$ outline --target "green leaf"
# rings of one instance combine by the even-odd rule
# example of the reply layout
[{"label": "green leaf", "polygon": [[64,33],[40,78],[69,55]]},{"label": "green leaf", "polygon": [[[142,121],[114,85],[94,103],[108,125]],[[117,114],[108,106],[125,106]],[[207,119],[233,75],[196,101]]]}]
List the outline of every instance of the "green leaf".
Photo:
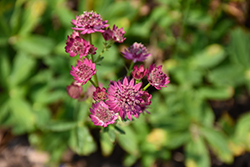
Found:
[{"label": "green leaf", "polygon": [[130,154],[135,155],[133,156],[138,156],[139,154],[138,142],[136,137],[136,133],[129,127],[122,127],[126,133],[125,135],[123,134],[117,134],[117,136],[118,142],[123,149]]},{"label": "green leaf", "polygon": [[202,105],[200,119],[200,123],[206,127],[213,127],[214,122],[215,118],[215,116],[213,111],[210,106],[206,103],[203,103]]},{"label": "green leaf", "polygon": [[32,112],[30,104],[22,99],[18,98],[10,98],[10,99],[8,102],[11,114],[10,123],[15,126],[13,126],[13,133],[17,134],[21,134],[27,132],[28,132],[34,129],[35,119],[35,117],[33,113]]},{"label": "green leaf", "polygon": [[34,103],[33,107],[34,111],[34,114],[36,118],[36,123],[38,127],[42,129],[44,125],[45,126],[48,123],[51,117],[51,111],[47,108],[38,103]]},{"label": "green leaf", "polygon": [[234,135],[235,137],[240,139],[241,140],[246,140],[247,136],[248,134],[249,136],[250,128],[250,113],[248,113],[241,115],[241,116],[237,122],[235,128],[235,133]]},{"label": "green leaf", "polygon": [[145,154],[147,155],[142,156],[142,162],[143,166],[147,166],[145,167],[149,166],[153,166],[153,165],[156,160],[155,156],[154,156],[150,154]]},{"label": "green leaf", "polygon": [[23,19],[24,17],[23,22],[19,31],[19,34],[22,35],[26,35],[30,33],[33,30],[40,20],[41,15],[43,14],[46,8],[46,1],[44,0],[31,0],[33,1],[28,1],[25,6],[24,14]]},{"label": "green leaf", "polygon": [[49,104],[61,99],[62,99],[62,97],[66,96],[66,91],[59,90],[55,90],[53,91],[47,86],[49,85],[36,85],[31,89],[31,93],[30,94],[33,101],[37,103],[45,104]]},{"label": "green leaf", "polygon": [[193,57],[191,63],[193,66],[197,66],[201,68],[209,68],[213,67],[217,65],[223,60],[225,59],[226,55],[224,50],[223,47],[218,44],[213,44],[208,46],[207,46],[204,50]]},{"label": "green leaf", "polygon": [[123,161],[123,165],[128,166],[133,166],[133,165],[136,161],[138,158],[136,156],[129,154],[127,154],[124,159]]},{"label": "green leaf", "polygon": [[208,87],[203,87],[199,88],[198,92],[201,97],[201,98],[211,100],[225,100],[231,98],[234,94],[234,88],[230,86],[226,87],[212,87],[214,88]]},{"label": "green leaf", "polygon": [[107,131],[109,138],[109,139],[111,142],[115,142],[115,137],[116,137],[115,133],[115,129],[113,128],[112,128],[109,126],[110,127],[108,132]]},{"label": "green leaf", "polygon": [[199,137],[198,138],[194,138],[194,139],[189,141],[185,148],[185,152],[186,158],[185,163],[187,167],[191,167],[195,166],[200,167],[210,167],[211,164],[210,163],[209,154],[205,144],[203,140]]},{"label": "green leaf", "polygon": [[0,124],[4,123],[7,118],[7,116],[9,112],[9,108],[8,103],[4,102],[1,100],[0,99],[1,104],[0,109],[1,113],[0,111]]},{"label": "green leaf", "polygon": [[9,82],[10,68],[11,68],[10,65],[10,61],[8,57],[7,51],[4,49],[2,49],[0,59],[0,76],[1,80],[0,81],[1,85],[5,86],[3,87],[8,87]]},{"label": "green leaf", "polygon": [[90,108],[89,104],[85,102],[81,102],[80,105],[80,106],[77,116],[77,120],[80,122],[84,122],[87,118],[89,114],[89,108]]},{"label": "green leaf", "polygon": [[227,65],[220,66],[217,68],[211,71],[208,75],[208,79],[213,83],[220,86],[237,86],[243,83],[244,83],[245,80],[244,75],[245,69],[240,65],[227,64]]},{"label": "green leaf", "polygon": [[166,136],[166,140],[164,144],[166,146],[171,149],[175,149],[183,145],[191,139],[190,133],[187,131],[181,131],[175,132],[167,131]]},{"label": "green leaf", "polygon": [[249,50],[250,42],[250,37],[249,33],[244,32],[242,29],[238,28],[234,30],[233,30],[230,35],[231,35],[231,39],[230,43],[228,47],[229,54],[232,62],[238,64],[242,66],[242,64],[245,68],[249,68],[250,64],[250,48]]},{"label": "green leaf", "polygon": [[224,162],[229,163],[233,162],[233,156],[228,147],[228,141],[226,137],[222,132],[218,131],[215,130],[210,128],[202,127],[200,132],[201,132],[204,137],[204,138],[209,144],[209,145],[220,160]]},{"label": "green leaf", "polygon": [[136,131],[138,140],[141,141],[145,140],[145,138],[148,134],[150,132],[149,129],[148,125],[145,119],[145,116],[144,115],[140,116],[136,121],[134,121],[132,125],[135,130]]},{"label": "green leaf", "polygon": [[37,35],[33,35],[31,36],[19,37],[14,43],[14,48],[15,46],[16,50],[22,50],[33,55],[35,55],[41,57],[45,56],[49,56],[51,52],[54,48],[55,44],[53,40],[50,38],[42,36]]},{"label": "green leaf", "polygon": [[76,127],[77,127],[77,122],[73,122],[61,121],[51,121],[47,123],[43,128],[44,130],[55,131],[55,132],[66,131],[70,130]]},{"label": "green leaf", "polygon": [[114,148],[114,144],[112,142],[114,141],[110,141],[110,137],[109,137],[108,133],[100,133],[100,144],[102,153],[104,156],[108,156],[111,155],[112,152]]},{"label": "green leaf", "polygon": [[87,128],[85,127],[78,127],[72,130],[71,129],[69,144],[72,150],[73,150],[79,154],[82,155],[88,155],[96,151],[96,145],[94,141],[92,136],[90,134]]},{"label": "green leaf", "polygon": [[126,134],[124,130],[116,125],[115,124],[114,129],[121,134]]},{"label": "green leaf", "polygon": [[19,52],[15,57],[13,67],[13,69],[9,77],[10,81],[10,83],[11,87],[15,86],[26,80],[34,70],[33,69],[36,63],[34,59],[29,56],[25,53],[23,52]]},{"label": "green leaf", "polygon": [[74,14],[69,9],[64,6],[65,3],[59,3],[59,5],[58,3],[55,11],[60,21],[63,26],[69,28],[67,27],[72,27],[72,25],[70,21],[73,19],[76,19]]}]

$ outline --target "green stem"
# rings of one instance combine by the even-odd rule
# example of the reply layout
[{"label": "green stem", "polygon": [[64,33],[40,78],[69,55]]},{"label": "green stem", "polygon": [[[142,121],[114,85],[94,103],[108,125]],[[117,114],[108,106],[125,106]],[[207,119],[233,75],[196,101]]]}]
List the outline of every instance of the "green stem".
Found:
[{"label": "green stem", "polygon": [[97,72],[94,76],[95,82],[97,86],[99,86],[97,74]]},{"label": "green stem", "polygon": [[[100,84],[98,83],[97,73],[94,75],[95,85],[94,86],[97,87]],[[91,34],[89,34],[89,41],[92,46],[92,37]],[[92,63],[94,61],[94,58],[93,55],[91,54]],[[93,82],[93,81],[92,81]],[[93,84],[93,83],[92,84]]]},{"label": "green stem", "polygon": [[130,65],[129,69],[127,73],[127,76],[130,76],[130,74],[135,63],[133,61]]},{"label": "green stem", "polygon": [[96,89],[97,86],[96,85],[92,80],[92,79],[89,80]]},{"label": "green stem", "polygon": [[[90,33],[89,35],[89,41],[92,46],[92,37]],[[93,62],[94,60],[93,55],[91,53],[91,58]]]},{"label": "green stem", "polygon": [[101,52],[97,58],[96,58],[94,62],[95,62],[100,59],[100,58],[104,52],[108,50],[108,47],[109,49],[114,42],[113,42],[108,43],[105,41],[103,50]]},{"label": "green stem", "polygon": [[141,90],[145,91],[150,85],[150,83],[149,83]]}]

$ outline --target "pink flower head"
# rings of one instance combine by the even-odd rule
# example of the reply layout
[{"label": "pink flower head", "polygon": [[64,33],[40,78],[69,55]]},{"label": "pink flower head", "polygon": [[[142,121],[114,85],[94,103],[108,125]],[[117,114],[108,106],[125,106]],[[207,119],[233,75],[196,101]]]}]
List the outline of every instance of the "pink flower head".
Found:
[{"label": "pink flower head", "polygon": [[107,20],[103,21],[100,15],[92,11],[90,12],[85,12],[81,15],[80,16],[76,16],[76,20],[72,19],[72,24],[76,26],[75,28],[71,28],[78,31],[81,31],[81,34],[90,34],[95,32],[99,32],[103,33],[105,28],[109,26],[109,25],[105,23],[109,22]]},{"label": "pink flower head", "polygon": [[151,64],[148,70],[147,75],[149,83],[157,89],[161,89],[161,87],[166,87],[166,86],[170,81],[168,76],[161,71],[162,67],[162,65],[161,65],[157,67],[156,68],[155,64]]},{"label": "pink flower head", "polygon": [[127,47],[127,51],[125,48],[125,52],[122,52],[122,53],[126,59],[130,59],[133,60],[134,63],[138,61],[140,62],[144,61],[147,57],[151,55],[152,54],[147,53],[147,50],[145,46],[140,43],[135,42],[133,45],[128,48]]},{"label": "pink flower head", "polygon": [[142,64],[139,66],[139,67],[135,65],[133,71],[132,70],[132,75],[134,79],[141,80],[146,74],[147,70],[145,70]]},{"label": "pink flower head", "polygon": [[[96,88],[92,85],[89,87],[88,87],[87,91],[87,95],[89,98],[93,98],[93,94],[96,90]],[[103,86],[103,84],[101,83],[99,83],[99,87],[102,88]]]},{"label": "pink flower head", "polygon": [[90,45],[90,48],[88,53],[92,55],[96,54],[96,52],[97,48],[95,47],[93,46],[95,45]]},{"label": "pink flower head", "polygon": [[81,95],[82,93],[82,89],[83,91],[81,84],[80,84],[75,81],[71,84],[72,85],[67,86],[67,92],[70,97],[74,99],[78,99]]},{"label": "pink flower head", "polygon": [[95,125],[100,126],[107,127],[107,125],[115,123],[115,120],[118,118],[118,114],[117,114],[113,111],[109,109],[109,106],[102,101],[98,102],[96,102],[92,104],[92,108],[90,108],[90,112],[93,114],[89,116],[94,124]]},{"label": "pink flower head", "polygon": [[71,35],[70,34],[70,38],[77,38],[75,37],[79,36],[79,32],[77,31],[73,31]]},{"label": "pink flower head", "polygon": [[144,110],[149,114],[151,113],[146,110],[147,106],[149,106],[151,103],[151,101],[150,101],[152,97],[153,96],[146,91],[144,91],[143,95],[141,96],[142,102],[141,100],[141,105],[143,112]]},{"label": "pink flower head", "polygon": [[143,110],[147,107],[144,105],[148,105],[147,103],[143,104],[140,103],[144,101],[142,98],[143,94],[144,96],[144,91],[140,90],[142,83],[135,84],[134,79],[130,80],[130,82],[129,82],[127,77],[126,77],[121,81],[117,81],[119,82],[114,81],[110,83],[108,90],[108,92],[106,104],[109,105],[110,109],[114,111],[120,115],[123,120],[127,114],[128,119],[132,120],[132,115],[137,118],[139,117],[139,114],[143,112]]},{"label": "pink flower head", "polygon": [[74,77],[74,80],[83,85],[84,84],[96,73],[95,66],[95,64],[91,62],[93,61],[86,59],[88,58],[86,58],[81,61],[82,60],[78,60],[76,66],[71,66],[72,70],[71,72],[70,70],[70,74]]},{"label": "pink flower head", "polygon": [[75,38],[68,37],[68,39],[66,43],[65,51],[68,53],[70,53],[70,56],[73,57],[79,54],[79,57],[82,58],[82,56],[86,56],[89,52],[91,48],[91,46],[89,42],[90,41],[86,41],[78,36],[75,36]]},{"label": "pink flower head", "polygon": [[105,41],[112,39],[116,42],[121,43],[125,41],[123,40],[127,39],[123,37],[123,36],[125,32],[123,29],[124,28],[117,29],[119,28],[114,25],[112,31],[110,28],[106,29],[104,33],[102,33],[103,37],[104,37]]},{"label": "pink flower head", "polygon": [[123,36],[125,32],[123,29],[123,28],[118,29],[118,26],[117,28],[114,24],[113,27],[113,32],[112,39],[116,42],[121,43],[125,41],[123,40],[127,39],[123,37]]},{"label": "pink flower head", "polygon": [[105,88],[100,89],[102,88],[98,87],[97,87],[95,91],[93,93],[93,99],[96,101],[100,100],[104,101],[106,98],[106,93],[107,95],[106,90]]},{"label": "pink flower head", "polygon": [[113,33],[112,29],[111,31],[110,28],[107,28],[102,34],[105,41],[107,41],[111,39],[112,39]]}]

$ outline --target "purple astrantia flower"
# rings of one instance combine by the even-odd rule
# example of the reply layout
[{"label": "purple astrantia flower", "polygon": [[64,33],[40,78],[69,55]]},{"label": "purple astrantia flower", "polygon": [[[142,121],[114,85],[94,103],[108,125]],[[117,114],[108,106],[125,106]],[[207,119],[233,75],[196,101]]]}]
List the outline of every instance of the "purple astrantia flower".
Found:
[{"label": "purple astrantia flower", "polygon": [[106,98],[106,93],[107,95],[106,90],[105,88],[100,89],[102,88],[98,87],[97,87],[95,91],[93,93],[93,99],[96,101],[100,100],[104,101]]},{"label": "purple astrantia flower", "polygon": [[82,60],[78,60],[76,66],[71,66],[72,70],[71,72],[70,70],[70,74],[74,77],[74,80],[83,85],[84,84],[89,80],[90,80],[92,76],[96,73],[95,66],[95,64],[91,62],[93,61],[86,59],[88,58],[86,58]]},{"label": "purple astrantia flower", "polygon": [[144,96],[144,91],[141,90],[141,87],[142,83],[135,84],[134,79],[130,80],[130,82],[129,82],[127,77],[126,77],[121,81],[117,81],[119,82],[114,81],[110,83],[108,90],[107,99],[106,104],[109,105],[110,109],[114,111],[120,115],[123,120],[127,114],[128,119],[132,120],[132,115],[137,118],[139,117],[139,114],[143,112],[143,110],[147,107],[143,105],[149,105],[147,104],[142,104],[140,103],[144,101],[142,98],[143,94]]},{"label": "purple astrantia flower", "polygon": [[105,28],[109,26],[109,25],[105,23],[109,22],[107,20],[103,21],[100,15],[92,11],[90,12],[85,12],[81,15],[80,16],[76,16],[76,20],[72,19],[72,24],[76,26],[75,28],[71,28],[73,29],[81,32],[81,34],[90,34],[95,32],[99,32],[103,33]]},{"label": "purple astrantia flower", "polygon": [[139,66],[139,67],[135,65],[133,71],[131,72],[134,79],[140,80],[146,75],[147,71],[147,69],[145,70],[142,64]]},{"label": "purple astrantia flower", "polygon": [[77,36],[74,38],[68,37],[68,39],[66,43],[65,51],[70,54],[71,57],[73,57],[79,54],[79,57],[82,58],[82,57],[87,55],[89,52],[91,48],[91,46],[89,42],[90,41],[86,41],[78,36]]},{"label": "purple astrantia flower", "polygon": [[67,86],[67,91],[68,95],[72,98],[77,99],[81,96],[83,88],[82,90],[82,88],[81,84],[80,84],[75,81],[71,84],[72,85]]},{"label": "purple astrantia flower", "polygon": [[117,114],[113,111],[109,109],[109,106],[102,101],[98,102],[96,102],[92,104],[92,108],[90,108],[90,112],[93,114],[89,116],[94,124],[95,125],[100,126],[107,127],[107,125],[115,123],[115,120],[118,118],[118,114]]},{"label": "purple astrantia flower", "polygon": [[145,46],[140,43],[135,42],[133,45],[128,48],[127,47],[127,51],[125,48],[125,52],[122,52],[122,53],[126,59],[130,59],[133,60],[134,63],[138,61],[140,62],[144,61],[147,57],[151,55],[152,54],[147,53],[147,50]]},{"label": "purple astrantia flower", "polygon": [[166,86],[170,81],[168,76],[161,71],[162,67],[162,65],[161,65],[157,67],[156,66],[155,64],[151,64],[149,68],[148,69],[147,75],[149,83],[157,89],[161,89],[161,87],[166,87]]}]

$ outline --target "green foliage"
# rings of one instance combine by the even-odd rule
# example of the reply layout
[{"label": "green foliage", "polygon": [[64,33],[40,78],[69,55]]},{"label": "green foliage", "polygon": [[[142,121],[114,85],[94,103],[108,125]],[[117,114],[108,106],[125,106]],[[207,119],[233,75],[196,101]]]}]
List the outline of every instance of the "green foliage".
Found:
[{"label": "green foliage", "polygon": [[[249,112],[241,116],[234,122],[231,117],[223,115],[216,119],[209,101],[215,101],[226,100],[241,96],[240,90],[247,88],[248,94],[250,93],[250,36],[249,29],[244,29],[231,17],[223,7],[230,4],[224,1],[218,8],[211,10],[210,5],[204,1],[200,4],[192,0],[156,0],[156,6],[147,6],[146,2],[118,1],[109,0],[101,1],[78,1],[77,11],[73,11],[66,0],[19,0],[15,1],[0,1],[0,8],[0,125],[4,128],[11,128],[13,135],[28,134],[30,143],[37,148],[51,153],[51,162],[59,162],[64,151],[69,148],[79,155],[89,155],[97,150],[99,142],[103,156],[111,155],[117,143],[127,154],[124,158],[123,162],[125,166],[132,166],[138,159],[143,166],[153,166],[156,161],[167,161],[172,157],[171,150],[184,147],[185,163],[187,167],[207,167],[211,166],[209,149],[221,162],[232,164],[234,156],[238,156],[250,150],[249,140],[250,132],[250,117]],[[135,121],[130,124],[125,123],[117,124],[116,128],[108,127],[102,130],[98,139],[94,139],[92,135],[95,128],[88,117],[91,102],[87,100],[81,103],[69,98],[66,92],[66,86],[73,81],[69,73],[70,67],[74,61],[67,56],[64,52],[66,38],[71,30],[71,19],[75,19],[75,14],[80,14],[85,10],[93,10],[101,14],[104,19],[109,21],[110,25],[115,24],[124,28],[127,39],[124,44],[130,46],[133,42],[140,42],[150,45],[152,53],[156,62],[161,62],[156,59],[155,50],[162,50],[163,70],[169,74],[171,82],[168,87],[157,91],[153,91],[152,102],[149,109],[150,115],[142,115]],[[98,62],[102,61],[102,66],[97,66],[100,71],[100,81],[106,86],[110,80],[120,78],[125,62],[119,52],[123,45],[115,45],[102,55]],[[93,41],[98,49],[96,53],[100,54],[104,42],[100,36],[94,36]],[[89,84],[84,87],[85,91]]]}]

